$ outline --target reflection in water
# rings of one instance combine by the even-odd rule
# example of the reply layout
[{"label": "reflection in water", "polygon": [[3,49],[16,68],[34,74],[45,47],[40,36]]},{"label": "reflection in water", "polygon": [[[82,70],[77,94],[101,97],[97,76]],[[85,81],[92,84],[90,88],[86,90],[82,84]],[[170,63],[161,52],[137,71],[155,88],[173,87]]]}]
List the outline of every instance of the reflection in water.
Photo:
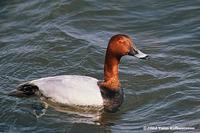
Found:
[{"label": "reflection in water", "polygon": [[49,107],[48,106],[52,107],[57,111],[73,115],[76,115],[81,116],[87,118],[91,118],[93,122],[94,121],[98,121],[100,118],[103,112],[103,108],[102,107],[98,107],[82,106],[70,106],[63,104],[53,102],[42,97],[41,99],[43,103],[45,108]]},{"label": "reflection in water", "polygon": [[109,113],[104,111],[103,108],[85,107],[77,107],[69,106],[61,104],[55,103],[51,101],[44,99],[42,99],[42,103],[39,105],[37,105],[33,106],[33,115],[37,118],[41,118],[46,112],[48,107],[51,107],[57,111],[64,113],[69,115],[71,117],[68,117],[70,122],[74,124],[70,130],[70,133],[76,133],[83,132],[83,131],[88,133],[92,132],[105,133],[111,133],[110,129],[109,131],[109,126],[114,125],[115,122],[120,119],[120,117],[119,113]]}]

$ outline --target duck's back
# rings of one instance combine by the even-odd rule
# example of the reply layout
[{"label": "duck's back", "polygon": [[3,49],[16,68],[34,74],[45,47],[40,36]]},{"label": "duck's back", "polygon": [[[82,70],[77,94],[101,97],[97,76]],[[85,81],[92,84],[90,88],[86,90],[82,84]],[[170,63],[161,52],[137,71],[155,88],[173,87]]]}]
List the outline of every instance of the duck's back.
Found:
[{"label": "duck's back", "polygon": [[69,105],[73,105],[90,106],[103,106],[103,99],[98,85],[97,84],[98,80],[94,78],[86,76],[70,75],[61,75],[63,76],[48,77],[30,81],[30,83],[36,85],[39,89],[39,90],[45,97],[49,98],[55,102],[56,102]]}]

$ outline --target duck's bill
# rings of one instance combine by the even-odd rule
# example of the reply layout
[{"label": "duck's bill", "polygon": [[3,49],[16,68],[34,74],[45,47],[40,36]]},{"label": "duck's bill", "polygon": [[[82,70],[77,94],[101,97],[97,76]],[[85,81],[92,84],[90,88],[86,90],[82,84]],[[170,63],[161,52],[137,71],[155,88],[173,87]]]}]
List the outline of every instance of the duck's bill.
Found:
[{"label": "duck's bill", "polygon": [[137,49],[137,51],[135,55],[134,56],[140,59],[148,59],[150,57],[148,55],[144,53]]},{"label": "duck's bill", "polygon": [[131,50],[128,54],[128,55],[138,57],[136,58],[143,59],[149,59],[149,56],[146,54],[137,49],[133,50]]}]

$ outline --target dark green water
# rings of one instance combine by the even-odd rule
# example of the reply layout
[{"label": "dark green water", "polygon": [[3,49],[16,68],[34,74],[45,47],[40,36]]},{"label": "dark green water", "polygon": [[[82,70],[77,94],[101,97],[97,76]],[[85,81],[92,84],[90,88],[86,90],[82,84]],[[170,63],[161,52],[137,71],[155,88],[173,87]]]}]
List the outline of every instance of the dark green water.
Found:
[{"label": "dark green water", "polygon": [[[100,1],[94,0],[71,0],[67,1],[63,0],[21,0],[3,1],[0,1],[0,111],[0,132],[7,132],[14,133],[29,132],[40,133],[44,132],[53,133],[62,132],[77,133],[81,132],[94,133],[120,133],[147,132],[143,130],[144,125],[157,126],[167,126],[194,127],[197,133],[200,128],[200,19],[200,1],[196,0],[137,0],[123,0],[112,1],[104,0]],[[78,115],[60,112],[51,107],[47,108],[42,116],[36,118],[35,111],[41,114],[44,109],[40,102],[37,98],[21,98],[9,97],[6,94],[22,82],[48,76],[71,74],[86,75],[102,79],[103,75],[103,70],[104,56],[108,40],[113,35],[119,33],[124,33],[130,35],[135,41],[137,47],[152,57],[150,61],[143,61],[130,57],[123,58],[120,67],[120,78],[126,95],[124,104],[117,113],[104,113],[100,121],[94,122],[93,118]]]}]

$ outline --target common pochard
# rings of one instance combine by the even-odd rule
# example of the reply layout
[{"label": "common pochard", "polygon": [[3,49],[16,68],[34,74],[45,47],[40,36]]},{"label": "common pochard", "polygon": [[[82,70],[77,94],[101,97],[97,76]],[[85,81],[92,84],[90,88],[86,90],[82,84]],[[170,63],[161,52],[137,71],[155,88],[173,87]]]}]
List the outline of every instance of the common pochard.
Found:
[{"label": "common pochard", "polygon": [[64,75],[51,77],[47,77],[38,79],[24,83],[18,86],[17,89],[11,92],[10,95],[15,96],[37,96],[47,98],[53,102],[58,103],[65,104],[71,106],[88,106],[101,107],[109,111],[115,111],[119,108],[123,101],[123,97],[124,95],[121,86],[118,73],[118,68],[120,61],[121,57],[128,55],[137,57],[141,59],[145,59],[149,56],[137,49],[133,41],[129,36],[122,34],[119,34],[112,36],[108,44],[105,58],[104,69],[104,80],[99,80],[95,78],[86,76],[72,75]]}]

